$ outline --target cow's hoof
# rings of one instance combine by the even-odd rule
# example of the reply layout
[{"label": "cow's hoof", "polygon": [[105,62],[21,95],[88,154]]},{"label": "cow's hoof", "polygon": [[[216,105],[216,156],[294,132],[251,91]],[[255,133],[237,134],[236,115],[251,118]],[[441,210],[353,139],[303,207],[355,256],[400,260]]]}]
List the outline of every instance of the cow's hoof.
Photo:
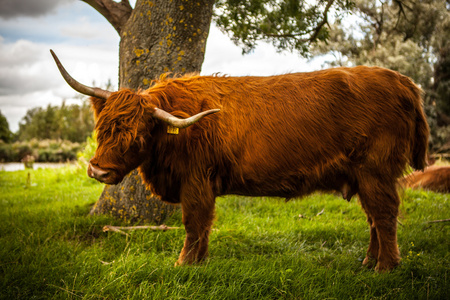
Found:
[{"label": "cow's hoof", "polygon": [[174,265],[174,267],[179,267],[185,264],[182,262],[183,261],[177,260]]},{"label": "cow's hoof", "polygon": [[370,269],[374,268],[377,264],[377,260],[374,258],[370,256],[366,256],[364,260],[363,261],[362,265]]},{"label": "cow's hoof", "polygon": [[378,263],[375,268],[375,271],[381,273],[383,273],[391,271],[395,268],[400,264],[400,261],[397,262],[385,263],[384,264],[379,262]]}]

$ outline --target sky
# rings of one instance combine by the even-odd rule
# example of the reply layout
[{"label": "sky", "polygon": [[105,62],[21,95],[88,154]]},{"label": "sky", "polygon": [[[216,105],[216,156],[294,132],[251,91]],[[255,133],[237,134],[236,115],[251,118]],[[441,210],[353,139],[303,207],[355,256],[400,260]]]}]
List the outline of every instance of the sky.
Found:
[{"label": "sky", "polygon": [[[29,109],[36,107],[44,107],[48,105],[61,105],[64,98],[66,104],[81,103],[80,97],[64,81],[50,55],[49,49],[53,49],[70,74],[79,81],[88,85],[105,86],[109,79],[117,90],[118,83],[118,54],[119,36],[113,27],[93,8],[80,0],[0,0],[0,111],[7,117],[11,132],[17,132],[21,120]],[[279,53],[269,44],[261,42],[251,54],[243,55],[241,50],[212,23],[206,47],[205,58],[202,68],[201,75],[217,73],[227,74],[231,76],[260,75],[272,75],[293,72],[302,72],[320,69],[324,59],[307,60],[294,53],[287,52]],[[134,6],[135,0],[129,1]]]}]

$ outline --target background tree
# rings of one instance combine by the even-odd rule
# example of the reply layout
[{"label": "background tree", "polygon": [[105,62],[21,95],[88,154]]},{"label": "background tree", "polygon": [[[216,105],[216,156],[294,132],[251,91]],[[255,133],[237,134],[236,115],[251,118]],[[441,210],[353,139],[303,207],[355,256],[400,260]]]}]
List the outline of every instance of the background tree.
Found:
[{"label": "background tree", "polygon": [[13,138],[13,135],[9,128],[9,125],[5,116],[0,112],[0,140],[6,143],[8,143],[12,142]]},{"label": "background tree", "polygon": [[[150,86],[151,80],[167,72],[178,74],[193,72],[200,72],[204,58],[205,46],[216,0],[151,0],[137,0],[134,8],[125,0],[118,2],[110,0],[82,0],[94,8],[106,18],[120,35],[119,60],[119,88],[145,89]],[[329,12],[333,9],[338,12],[348,7],[350,2],[339,0],[318,1],[266,0],[254,0],[248,1],[224,0],[216,3],[215,17],[220,27],[231,35],[233,40],[243,46],[245,51],[252,50],[258,40],[269,40],[280,49],[296,50],[305,56],[308,52],[308,45],[319,39],[323,40],[327,35],[326,24]],[[165,205],[146,190],[139,175],[134,171],[116,186],[106,186],[99,200],[93,209],[92,213],[109,213],[131,220],[144,219],[158,223],[163,222],[167,212],[173,211],[173,207]]]},{"label": "background tree", "polygon": [[318,41],[325,41],[329,35],[327,26],[330,11],[333,11],[334,17],[340,19],[347,10],[352,7],[351,1],[345,0],[311,1],[298,1],[286,0],[282,1],[270,0],[251,0],[247,1],[235,0],[217,0],[214,18],[215,22],[224,33],[229,35],[236,44],[243,47],[243,53],[247,53],[254,49],[258,41],[267,41],[280,51],[288,50],[295,51],[304,56],[310,56],[309,46]]},{"label": "background tree", "polygon": [[33,139],[41,139],[66,140],[80,143],[84,142],[91,133],[94,128],[94,122],[89,102],[85,101],[80,105],[66,105],[64,101],[61,106],[53,106],[49,104],[46,108],[37,107],[29,110],[19,124],[19,129],[17,133],[18,140],[23,141],[27,141]]},{"label": "background tree", "polygon": [[432,145],[433,151],[439,151],[449,141],[450,125],[450,62],[449,54],[450,48],[448,38],[450,34],[450,2],[442,0],[396,0],[390,1],[368,0],[356,0],[353,12],[358,21],[352,23],[336,21],[331,27],[329,40],[319,43],[313,52],[317,54],[330,53],[334,55],[334,60],[329,61],[329,65],[374,65],[383,66],[400,72],[413,78],[426,92],[425,99],[427,113],[432,132]]}]

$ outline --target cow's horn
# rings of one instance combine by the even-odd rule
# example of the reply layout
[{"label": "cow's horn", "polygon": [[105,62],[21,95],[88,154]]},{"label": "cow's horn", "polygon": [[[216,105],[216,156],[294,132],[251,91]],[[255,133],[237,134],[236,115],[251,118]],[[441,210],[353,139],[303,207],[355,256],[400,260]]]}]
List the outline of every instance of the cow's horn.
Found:
[{"label": "cow's horn", "polygon": [[62,65],[55,53],[51,50],[50,49],[51,54],[53,57],[61,74],[67,83],[75,90],[85,95],[91,96],[99,98],[106,100],[111,94],[111,92],[98,88],[93,87],[89,87],[80,83],[71,77]]},{"label": "cow's horn", "polygon": [[180,128],[185,128],[193,124],[201,119],[206,116],[220,111],[220,109],[213,109],[202,112],[188,118],[184,119],[180,119],[165,111],[157,108],[155,108],[155,110],[153,114],[152,113],[153,118],[163,121],[175,127]]}]

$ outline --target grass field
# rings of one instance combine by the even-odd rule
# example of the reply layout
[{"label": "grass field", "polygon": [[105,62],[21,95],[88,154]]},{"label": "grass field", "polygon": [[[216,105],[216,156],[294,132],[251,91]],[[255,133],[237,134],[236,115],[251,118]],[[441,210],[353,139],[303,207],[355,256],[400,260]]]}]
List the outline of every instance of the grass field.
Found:
[{"label": "grass field", "polygon": [[[129,236],[101,231],[104,225],[123,225],[119,221],[103,216],[88,216],[90,207],[100,195],[103,186],[86,177],[84,171],[71,166],[62,169],[7,172],[0,172],[0,299],[299,299],[450,299],[450,223],[427,223],[427,221],[450,218],[450,203],[448,195],[419,191],[404,190],[399,230],[399,244],[403,259],[401,266],[389,273],[378,274],[361,266],[369,240],[369,233],[365,218],[356,198],[349,203],[335,196],[318,194],[285,203],[282,199],[231,197],[217,199],[216,219],[210,242],[210,257],[204,264],[193,266],[173,267],[183,243],[184,230],[162,231],[141,230],[130,232]],[[172,226],[182,226],[180,214],[172,217],[166,224]]]}]

